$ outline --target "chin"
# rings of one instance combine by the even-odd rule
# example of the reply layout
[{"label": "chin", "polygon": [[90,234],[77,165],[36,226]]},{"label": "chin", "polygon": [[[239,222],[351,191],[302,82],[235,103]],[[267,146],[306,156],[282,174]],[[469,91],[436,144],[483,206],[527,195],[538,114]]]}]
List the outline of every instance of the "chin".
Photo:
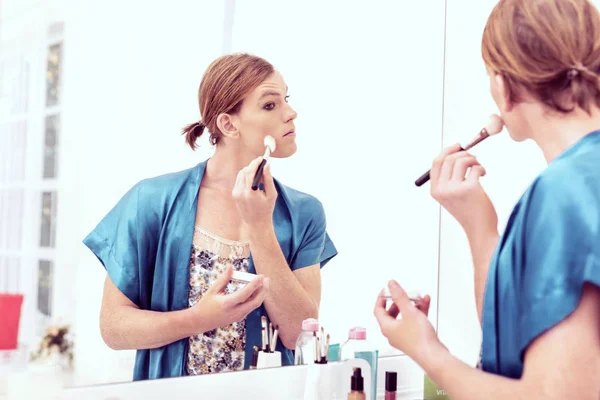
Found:
[{"label": "chin", "polygon": [[527,140],[528,137],[524,135],[520,134],[522,133],[517,130],[507,128],[507,132],[508,130],[509,135],[513,141],[518,142],[522,142],[526,140]]},{"label": "chin", "polygon": [[275,151],[271,156],[272,157],[281,159],[290,157],[295,154],[297,150],[297,146],[296,143],[292,143],[294,144],[287,144],[286,146],[282,146],[282,148],[278,147],[277,147]]}]

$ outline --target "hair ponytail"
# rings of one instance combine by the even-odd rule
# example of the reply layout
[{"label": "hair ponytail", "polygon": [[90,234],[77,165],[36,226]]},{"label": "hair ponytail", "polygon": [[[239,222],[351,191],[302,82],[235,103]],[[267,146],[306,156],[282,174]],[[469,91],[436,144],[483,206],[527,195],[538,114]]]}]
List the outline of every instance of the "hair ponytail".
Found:
[{"label": "hair ponytail", "polygon": [[182,134],[185,135],[185,139],[188,145],[194,150],[197,148],[196,142],[199,137],[203,134],[205,128],[206,128],[204,124],[200,121],[199,122],[195,122],[188,125],[182,130]]}]

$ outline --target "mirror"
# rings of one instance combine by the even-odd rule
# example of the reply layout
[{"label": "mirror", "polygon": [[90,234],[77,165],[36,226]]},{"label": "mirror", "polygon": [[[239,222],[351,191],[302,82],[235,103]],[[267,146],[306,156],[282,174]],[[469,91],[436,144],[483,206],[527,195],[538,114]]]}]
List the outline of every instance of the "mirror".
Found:
[{"label": "mirror", "polygon": [[[417,189],[413,183],[439,151],[442,139],[444,44],[444,3],[381,1],[348,5],[312,1],[297,3],[270,1],[236,2],[232,0],[170,4],[88,0],[66,5],[58,0],[38,15],[41,28],[34,39],[26,35],[28,25],[16,18],[10,28],[21,32],[16,42],[2,33],[3,56],[0,152],[5,180],[1,182],[0,243],[0,290],[25,292],[20,340],[34,348],[43,325],[60,320],[73,325],[77,385],[132,380],[134,351],[110,351],[100,336],[98,320],[105,270],[81,241],[132,186],[142,179],[189,168],[212,155],[213,150],[204,136],[196,153],[188,149],[179,133],[183,125],[198,120],[197,87],[208,64],[224,53],[249,52],[267,59],[280,72],[289,88],[290,104],[297,110],[297,153],[289,159],[273,159],[272,172],[282,183],[320,199],[326,212],[328,233],[340,253],[322,269],[322,296],[319,321],[331,335],[331,343],[344,343],[352,326],[366,327],[368,341],[379,349],[380,356],[396,354],[380,333],[372,312],[376,296],[391,277],[432,298],[430,320],[437,325],[439,207],[424,188]],[[16,227],[22,239],[17,244],[10,241]],[[10,105],[24,106],[29,103],[30,113]],[[14,123],[21,114],[24,122]]]}]

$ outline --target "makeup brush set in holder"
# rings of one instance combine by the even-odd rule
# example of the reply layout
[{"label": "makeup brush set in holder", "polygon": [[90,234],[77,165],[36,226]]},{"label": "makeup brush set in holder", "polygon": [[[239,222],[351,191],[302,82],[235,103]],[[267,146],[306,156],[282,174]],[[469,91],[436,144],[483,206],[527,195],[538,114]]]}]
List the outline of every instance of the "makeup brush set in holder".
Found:
[{"label": "makeup brush set in holder", "polygon": [[278,367],[282,366],[281,352],[275,350],[276,348],[279,330],[277,325],[270,324],[269,322],[267,330],[267,320],[265,316],[261,316],[261,323],[262,328],[261,332],[262,344],[260,348],[258,346],[254,346],[254,350],[250,369],[256,369]]}]

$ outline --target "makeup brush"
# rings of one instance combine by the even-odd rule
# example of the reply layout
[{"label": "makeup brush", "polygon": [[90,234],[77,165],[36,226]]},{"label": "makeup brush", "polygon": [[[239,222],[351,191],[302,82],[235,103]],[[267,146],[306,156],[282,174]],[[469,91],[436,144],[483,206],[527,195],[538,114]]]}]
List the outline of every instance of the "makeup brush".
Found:
[{"label": "makeup brush", "polygon": [[272,338],[271,339],[271,352],[273,352],[275,351],[278,337],[278,332],[279,330],[278,325],[275,325],[275,327]]},{"label": "makeup brush", "polygon": [[319,335],[317,335],[316,338],[317,345],[316,346],[317,348],[317,352],[316,363],[320,363],[321,358],[322,354],[322,350],[321,341]]},{"label": "makeup brush", "polygon": [[256,346],[254,346],[254,350],[252,354],[251,364],[249,369],[256,369],[257,367],[258,360],[259,348]]},{"label": "makeup brush", "polygon": [[323,327],[321,327],[320,330],[320,339],[319,337],[320,345],[320,360],[322,360],[325,353],[325,332]]},{"label": "makeup brush", "polygon": [[319,354],[318,343],[317,334],[315,330],[313,333],[314,351],[314,359],[315,363],[318,363],[318,358]]},{"label": "makeup brush", "polygon": [[268,333],[267,332],[267,324],[266,317],[262,315],[261,319],[262,335],[262,351],[265,352],[267,351],[267,343],[268,341],[267,337]]},{"label": "makeup brush", "polygon": [[[501,118],[493,113],[489,118],[486,124],[476,137],[464,147],[461,146],[461,151],[466,151],[472,148],[482,141],[490,136],[495,135],[502,131],[504,124]],[[430,171],[428,171],[420,177],[415,181],[415,185],[419,187],[426,183],[430,178]]]},{"label": "makeup brush", "polygon": [[329,362],[328,361],[329,352],[330,342],[330,334],[327,334],[326,339],[325,352],[324,350],[325,358],[325,363]]},{"label": "makeup brush", "polygon": [[264,139],[265,151],[263,157],[263,159],[260,164],[255,174],[252,186],[252,190],[256,191],[258,189],[262,176],[264,167],[270,157],[271,154],[275,151],[276,145],[275,139],[271,136],[267,135]]}]

